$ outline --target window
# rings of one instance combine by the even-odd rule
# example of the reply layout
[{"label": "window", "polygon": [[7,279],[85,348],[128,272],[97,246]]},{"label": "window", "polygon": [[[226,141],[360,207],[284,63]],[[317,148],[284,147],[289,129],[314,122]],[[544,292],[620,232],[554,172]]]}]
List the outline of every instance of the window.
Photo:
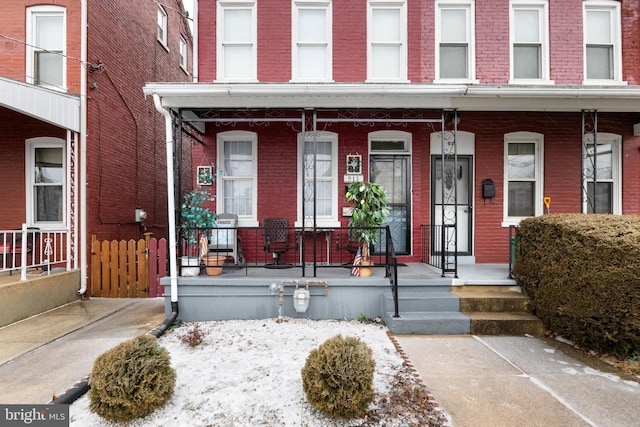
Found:
[{"label": "window", "polygon": [[542,165],[543,135],[527,132],[517,132],[505,135],[505,178],[504,201],[506,224],[517,223],[521,218],[542,214],[543,190],[543,169]]},{"label": "window", "polygon": [[549,80],[548,22],[548,1],[511,0],[511,63],[512,80],[517,79],[521,84],[523,80],[536,80],[537,84],[541,80]]},{"label": "window", "polygon": [[61,90],[66,90],[66,64],[65,60],[66,48],[66,17],[64,8],[55,6],[35,6],[27,9],[27,53],[26,62],[28,73],[27,82],[46,87]]},{"label": "window", "polygon": [[188,59],[187,54],[188,56],[187,47],[187,43],[184,37],[182,35],[180,38],[180,47],[179,54],[180,66],[183,70],[187,71],[188,66],[187,61]]},{"label": "window", "polygon": [[[338,170],[336,160],[338,156],[337,150],[338,146],[338,139],[337,134],[330,132],[317,132],[315,137],[317,150],[314,163],[314,132],[299,134],[299,166],[298,173],[300,185],[304,185],[304,226],[312,227],[314,214],[314,197],[316,204],[316,226],[339,226],[338,215],[338,202],[337,198],[338,190]],[[302,219],[302,201],[298,198],[298,227]]]},{"label": "window", "polygon": [[59,226],[64,223],[65,213],[65,182],[66,174],[64,140],[58,138],[41,137],[26,140],[27,173],[28,219],[29,224],[41,227],[54,226]]},{"label": "window", "polygon": [[311,2],[294,0],[293,4],[292,23],[292,81],[330,81],[332,77],[332,46],[331,42],[332,26],[332,10],[330,1]]},{"label": "window", "polygon": [[257,77],[256,28],[257,30],[256,9],[255,1],[220,1],[217,8],[217,80],[224,81],[256,81]]},{"label": "window", "polygon": [[585,71],[586,83],[593,83],[598,84],[604,81],[609,84],[613,80],[622,82],[621,48],[620,9],[619,1],[584,1],[584,9]]},{"label": "window", "polygon": [[585,142],[583,152],[583,212],[590,213],[600,213],[621,214],[621,189],[619,173],[621,168],[619,150],[621,139],[619,135],[603,133],[597,133],[597,149],[594,154],[594,138],[592,134],[585,136]]},{"label": "window", "polygon": [[167,15],[165,11],[162,6],[158,5],[157,14],[157,40],[161,42],[163,46],[167,47]]},{"label": "window", "polygon": [[470,81],[475,78],[474,27],[474,2],[464,1],[439,0],[436,19],[436,80],[459,80]]},{"label": "window", "polygon": [[368,47],[367,57],[368,63],[368,81],[407,81],[407,10],[405,1],[398,1],[368,0],[368,18],[367,25]]},{"label": "window", "polygon": [[218,173],[217,186],[217,209],[219,213],[230,213],[238,215],[238,224],[244,226],[257,226],[257,134],[253,132],[241,131],[220,132],[217,136],[217,151],[218,155],[216,168]]}]

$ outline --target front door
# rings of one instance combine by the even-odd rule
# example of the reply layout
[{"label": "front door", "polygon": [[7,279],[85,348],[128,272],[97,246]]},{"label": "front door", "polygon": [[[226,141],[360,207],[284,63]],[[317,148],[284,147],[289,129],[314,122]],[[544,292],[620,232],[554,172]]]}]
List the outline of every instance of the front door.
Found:
[{"label": "front door", "polygon": [[[396,255],[409,255],[411,250],[410,227],[410,180],[409,163],[410,155],[376,155],[370,156],[370,180],[383,186],[387,193],[390,213],[383,225],[389,225]],[[385,251],[385,242],[377,242],[374,250],[378,253]]]},{"label": "front door", "polygon": [[[455,220],[457,227],[457,247],[458,255],[465,256],[472,255],[472,182],[473,173],[472,172],[473,156],[460,154],[457,158],[457,169],[454,165],[453,159],[445,160],[444,174],[441,167],[442,163],[442,156],[432,156],[431,165],[431,192],[433,200],[431,215],[434,225],[439,226],[443,225],[443,200],[444,206],[445,224],[450,224]],[[455,248],[454,244],[455,238],[450,229],[445,239],[447,243],[447,249],[451,251]],[[437,230],[438,226],[432,229]]]}]

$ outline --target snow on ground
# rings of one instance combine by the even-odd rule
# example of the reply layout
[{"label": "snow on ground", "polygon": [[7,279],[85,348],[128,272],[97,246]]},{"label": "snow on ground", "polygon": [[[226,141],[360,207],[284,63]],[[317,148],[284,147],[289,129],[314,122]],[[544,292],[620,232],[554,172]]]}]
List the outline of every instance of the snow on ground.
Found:
[{"label": "snow on ground", "polygon": [[[317,321],[305,319],[287,319],[279,324],[273,319],[199,322],[200,329],[207,334],[200,346],[192,348],[178,339],[194,326],[189,324],[169,331],[159,339],[160,344],[168,350],[177,376],[174,394],[165,406],[146,417],[132,422],[127,426],[222,426],[226,427],[263,426],[354,426],[362,424],[363,420],[343,421],[329,420],[307,403],[302,386],[301,371],[310,352],[328,339],[336,335],[359,337],[371,347],[376,365],[374,384],[376,394],[383,395],[389,391],[393,377],[402,368],[403,360],[387,335],[387,328],[379,324],[354,321]],[[115,426],[89,411],[89,401],[86,394],[70,406],[70,426]]]}]

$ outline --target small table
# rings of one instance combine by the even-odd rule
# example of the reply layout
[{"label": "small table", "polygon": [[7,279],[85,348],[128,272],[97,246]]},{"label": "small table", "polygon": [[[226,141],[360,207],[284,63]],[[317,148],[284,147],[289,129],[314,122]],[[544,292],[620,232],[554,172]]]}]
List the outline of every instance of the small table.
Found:
[{"label": "small table", "polygon": [[[300,249],[300,260],[301,266],[304,262],[303,255],[304,240],[306,240],[307,236],[312,237],[317,236],[321,234],[325,234],[326,250],[326,261],[320,263],[326,265],[330,265],[331,251],[331,244],[333,229],[319,228],[307,228],[302,231],[297,231],[297,237]],[[313,245],[310,245],[311,250],[313,250]]]}]

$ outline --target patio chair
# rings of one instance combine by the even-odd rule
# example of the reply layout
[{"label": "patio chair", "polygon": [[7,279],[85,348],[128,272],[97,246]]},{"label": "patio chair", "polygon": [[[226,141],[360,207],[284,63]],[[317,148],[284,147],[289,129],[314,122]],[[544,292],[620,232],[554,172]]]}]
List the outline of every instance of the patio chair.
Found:
[{"label": "patio chair", "polygon": [[4,257],[4,266],[12,269],[9,272],[11,276],[13,272],[12,268],[18,267],[24,251],[28,255],[32,254],[35,240],[35,235],[41,230],[37,227],[27,227],[26,246],[22,246],[22,236],[21,229],[16,229],[15,237],[7,238],[6,243],[0,244],[0,252]]},{"label": "patio chair", "polygon": [[288,251],[289,247],[289,236],[288,223],[287,219],[281,218],[266,218],[262,219],[264,248],[265,252],[271,252],[275,263],[266,264],[265,268],[289,268],[293,265],[282,261],[282,255]]},{"label": "patio chair", "polygon": [[342,250],[346,250],[349,254],[349,261],[342,264],[344,266],[352,266],[357,250],[362,246],[361,242],[355,240],[354,234],[354,230],[351,228],[349,228],[346,233],[340,232],[336,238],[336,249],[338,252]]}]

